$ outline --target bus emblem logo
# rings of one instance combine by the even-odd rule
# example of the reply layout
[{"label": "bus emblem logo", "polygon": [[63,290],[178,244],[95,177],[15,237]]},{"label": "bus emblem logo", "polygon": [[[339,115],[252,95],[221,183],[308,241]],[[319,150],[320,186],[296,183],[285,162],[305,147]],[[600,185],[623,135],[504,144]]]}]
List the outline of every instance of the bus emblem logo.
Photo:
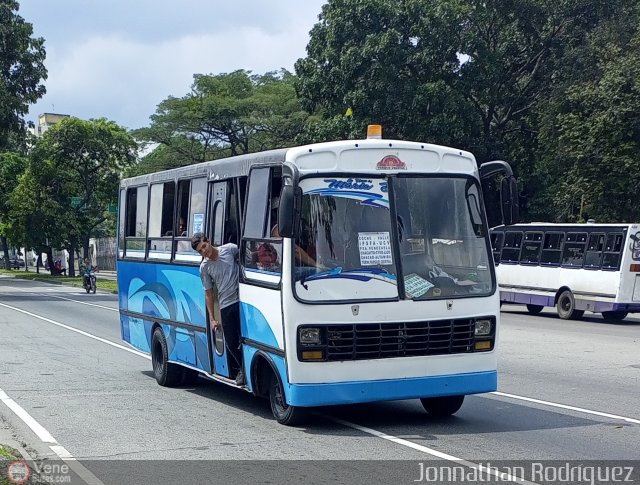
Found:
[{"label": "bus emblem logo", "polygon": [[357,316],[359,313],[359,305],[352,305],[351,308],[352,314],[353,316]]},{"label": "bus emblem logo", "polygon": [[406,170],[407,168],[406,164],[402,161],[396,156],[392,155],[388,155],[378,162],[376,166],[376,170]]},{"label": "bus emblem logo", "polygon": [[447,310],[452,310],[453,305],[453,301],[448,300],[447,302],[446,300],[446,304]]}]

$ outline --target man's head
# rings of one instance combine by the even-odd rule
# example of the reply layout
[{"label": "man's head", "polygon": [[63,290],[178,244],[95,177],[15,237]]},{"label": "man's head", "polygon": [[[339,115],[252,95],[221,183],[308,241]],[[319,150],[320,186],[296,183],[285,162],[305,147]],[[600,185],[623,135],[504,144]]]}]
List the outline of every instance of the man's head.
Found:
[{"label": "man's head", "polygon": [[196,251],[202,256],[207,259],[215,259],[216,250],[215,248],[208,239],[203,233],[196,233],[191,239],[191,244],[192,248]]},{"label": "man's head", "polygon": [[88,258],[84,258],[84,264],[87,265],[89,264],[89,260]]}]

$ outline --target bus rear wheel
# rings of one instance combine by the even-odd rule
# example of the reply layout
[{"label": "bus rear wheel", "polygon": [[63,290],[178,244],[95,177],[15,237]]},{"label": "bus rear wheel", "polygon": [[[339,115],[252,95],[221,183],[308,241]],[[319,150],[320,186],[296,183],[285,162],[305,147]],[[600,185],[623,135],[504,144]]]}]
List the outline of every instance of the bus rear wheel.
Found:
[{"label": "bus rear wheel", "polygon": [[526,307],[529,313],[532,314],[538,314],[542,311],[544,307],[541,305],[527,304]]},{"label": "bus rear wheel", "polygon": [[564,290],[558,298],[556,307],[558,315],[561,319],[569,320],[570,319],[577,320],[581,319],[584,313],[584,310],[576,310],[575,305],[575,298],[570,290]]},{"label": "bus rear wheel", "polygon": [[602,312],[602,315],[605,320],[613,322],[619,322],[623,320],[627,317],[628,313],[629,312],[619,311],[605,311],[607,312]]},{"label": "bus rear wheel", "polygon": [[168,362],[168,349],[163,330],[159,327],[153,332],[151,349],[152,365],[154,376],[159,385],[166,387],[175,387],[180,383],[183,377],[183,370],[180,366]]},{"label": "bus rear wheel", "polygon": [[284,392],[278,378],[274,375],[272,375],[269,390],[269,398],[272,412],[277,422],[284,425],[293,426],[301,424],[308,419],[309,413],[309,409],[296,406],[291,406],[286,403]]},{"label": "bus rear wheel", "polygon": [[459,410],[463,403],[465,395],[461,395],[459,396],[449,396],[430,398],[421,398],[420,400],[424,408],[429,415],[435,417],[444,417],[453,415]]}]

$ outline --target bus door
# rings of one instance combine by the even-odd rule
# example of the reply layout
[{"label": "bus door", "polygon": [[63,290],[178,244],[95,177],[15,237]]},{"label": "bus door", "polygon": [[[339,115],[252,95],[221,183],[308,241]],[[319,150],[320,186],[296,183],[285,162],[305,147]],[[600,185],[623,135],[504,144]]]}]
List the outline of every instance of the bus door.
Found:
[{"label": "bus door", "polygon": [[[209,201],[210,201],[207,233],[210,240],[214,246],[219,246],[230,241],[225,241],[225,222],[227,219],[227,215],[230,210],[229,197],[232,193],[233,181],[224,181],[220,182],[214,182],[209,184]],[[230,376],[228,359],[229,357],[225,347],[223,333],[221,329],[214,334],[211,328],[210,321],[207,325],[208,340],[213,344],[209,346],[211,350],[210,354],[211,366],[213,373],[226,377]],[[215,312],[217,321],[221,321],[217,290],[214,287],[215,301]]]},{"label": "bus door", "polygon": [[[245,364],[251,361],[253,354],[259,350],[267,353],[282,373],[284,366],[281,284],[283,261],[283,242],[278,230],[277,214],[282,183],[281,167],[256,167],[251,170],[248,183],[242,241],[240,249],[241,279],[240,283],[241,319],[243,342],[243,353]],[[250,383],[250,369],[245,365],[245,375]]]}]

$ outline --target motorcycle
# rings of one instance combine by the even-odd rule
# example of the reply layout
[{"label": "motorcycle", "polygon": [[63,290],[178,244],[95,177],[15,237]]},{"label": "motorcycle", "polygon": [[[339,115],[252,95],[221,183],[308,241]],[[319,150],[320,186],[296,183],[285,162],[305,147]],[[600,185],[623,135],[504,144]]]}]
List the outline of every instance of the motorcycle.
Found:
[{"label": "motorcycle", "polygon": [[95,269],[92,268],[88,275],[84,275],[83,280],[83,287],[86,291],[88,293],[93,292],[95,295],[96,291],[96,280]]}]

